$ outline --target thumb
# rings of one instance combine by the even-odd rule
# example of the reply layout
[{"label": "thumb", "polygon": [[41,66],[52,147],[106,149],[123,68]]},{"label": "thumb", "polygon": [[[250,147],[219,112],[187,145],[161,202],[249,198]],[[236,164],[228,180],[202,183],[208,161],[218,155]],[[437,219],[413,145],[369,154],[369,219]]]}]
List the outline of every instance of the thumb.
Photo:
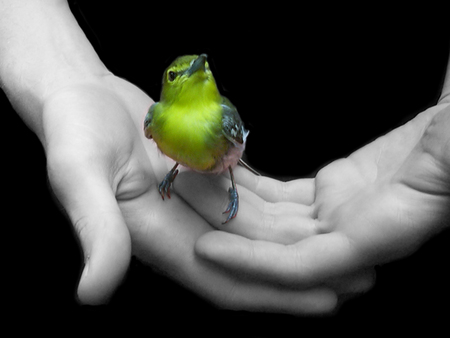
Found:
[{"label": "thumb", "polygon": [[84,252],[85,264],[78,288],[78,297],[81,303],[96,305],[106,303],[123,278],[128,268],[131,255],[131,242],[128,230],[119,208],[113,191],[107,178],[93,171],[85,172],[79,166],[75,170],[73,165],[67,170],[49,170],[49,178],[56,195],[69,215]]}]

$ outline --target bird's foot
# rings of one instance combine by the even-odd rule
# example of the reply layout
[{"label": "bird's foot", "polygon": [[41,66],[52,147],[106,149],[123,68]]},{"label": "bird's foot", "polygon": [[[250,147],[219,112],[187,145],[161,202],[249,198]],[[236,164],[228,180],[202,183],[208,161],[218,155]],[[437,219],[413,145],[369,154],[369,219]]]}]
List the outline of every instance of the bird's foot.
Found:
[{"label": "bird's foot", "polygon": [[164,200],[166,195],[169,199],[171,198],[170,193],[170,188],[177,175],[179,171],[176,169],[178,165],[178,162],[172,169],[165,177],[161,183],[159,185],[159,192],[163,200]]},{"label": "bird's foot", "polygon": [[228,193],[229,191],[229,203],[226,211],[222,213],[224,214],[228,213],[227,219],[222,223],[225,224],[229,222],[229,221],[237,216],[239,205],[239,197],[236,188],[229,188]]}]

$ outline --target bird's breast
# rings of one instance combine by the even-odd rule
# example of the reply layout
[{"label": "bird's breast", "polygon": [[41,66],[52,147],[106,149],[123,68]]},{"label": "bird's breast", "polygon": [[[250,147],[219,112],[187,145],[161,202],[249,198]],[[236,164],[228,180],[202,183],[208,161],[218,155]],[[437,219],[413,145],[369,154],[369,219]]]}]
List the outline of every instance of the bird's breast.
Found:
[{"label": "bird's breast", "polygon": [[228,151],[231,143],[222,135],[222,117],[220,104],[209,104],[211,105],[183,106],[172,106],[167,108],[164,113],[153,121],[154,127],[152,131],[153,138],[162,152],[174,160],[186,166],[199,171],[208,171],[212,170]]}]

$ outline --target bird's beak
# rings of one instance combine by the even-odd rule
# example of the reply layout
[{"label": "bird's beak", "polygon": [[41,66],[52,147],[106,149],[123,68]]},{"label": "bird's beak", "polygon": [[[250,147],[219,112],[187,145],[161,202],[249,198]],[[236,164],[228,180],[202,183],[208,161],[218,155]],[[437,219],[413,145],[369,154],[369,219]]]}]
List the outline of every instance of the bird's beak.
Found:
[{"label": "bird's beak", "polygon": [[201,69],[204,71],[205,71],[205,65],[207,57],[207,55],[205,54],[201,54],[192,64],[190,68],[187,71],[188,76],[190,76],[196,72]]}]

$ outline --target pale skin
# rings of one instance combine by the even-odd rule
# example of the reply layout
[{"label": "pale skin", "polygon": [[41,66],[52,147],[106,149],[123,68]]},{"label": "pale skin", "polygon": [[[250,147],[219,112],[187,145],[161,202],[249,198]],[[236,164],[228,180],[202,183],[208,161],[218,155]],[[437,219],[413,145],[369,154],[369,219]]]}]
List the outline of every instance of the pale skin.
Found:
[{"label": "pale skin", "polygon": [[448,226],[450,197],[450,76],[448,70],[440,102],[406,124],[353,153],[347,158],[333,162],[321,170],[314,179],[296,180],[285,183],[265,177],[257,177],[241,168],[234,170],[241,202],[238,217],[224,227],[220,212],[226,203],[229,181],[187,172],[180,173],[170,201],[161,201],[157,185],[174,164],[160,155],[152,141],[145,138],[142,128],[145,113],[153,102],[143,91],[108,71],[96,54],[63,0],[0,0],[0,74],[1,84],[19,115],[38,136],[45,149],[51,185],[68,214],[82,245],[86,264],[78,288],[79,300],[84,303],[99,304],[107,301],[123,278],[132,254],[217,305],[225,308],[305,314],[325,313],[335,309],[340,295],[367,291],[374,283],[372,266],[403,257],[413,252],[426,240]]}]

